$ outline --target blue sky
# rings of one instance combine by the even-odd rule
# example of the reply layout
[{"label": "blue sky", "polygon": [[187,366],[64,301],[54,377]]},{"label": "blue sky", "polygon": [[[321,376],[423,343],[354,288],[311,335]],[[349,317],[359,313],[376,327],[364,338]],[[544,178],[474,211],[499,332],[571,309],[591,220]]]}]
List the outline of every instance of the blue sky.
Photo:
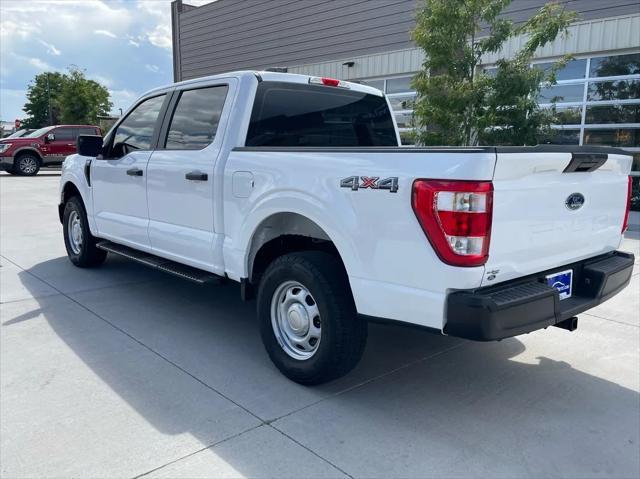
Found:
[{"label": "blue sky", "polygon": [[[170,0],[0,0],[0,120],[11,121],[25,116],[22,108],[28,83],[35,75],[44,71],[65,71],[68,66],[74,65],[86,71],[86,75],[110,89],[113,111],[117,113],[119,108],[125,109],[141,94],[154,87],[169,83],[173,81],[171,43]],[[186,0],[188,4],[199,5],[212,0]]]}]

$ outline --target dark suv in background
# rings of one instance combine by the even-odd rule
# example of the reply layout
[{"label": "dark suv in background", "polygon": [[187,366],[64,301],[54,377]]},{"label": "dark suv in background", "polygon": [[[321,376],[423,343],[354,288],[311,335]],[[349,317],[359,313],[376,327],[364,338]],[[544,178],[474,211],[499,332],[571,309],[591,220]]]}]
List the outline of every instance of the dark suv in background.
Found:
[{"label": "dark suv in background", "polygon": [[57,125],[38,129],[23,137],[15,138],[8,138],[0,140],[0,168],[12,174],[27,176],[36,175],[42,166],[60,165],[67,156],[76,153],[76,140],[79,135],[102,135],[100,128],[96,126],[82,125]]}]

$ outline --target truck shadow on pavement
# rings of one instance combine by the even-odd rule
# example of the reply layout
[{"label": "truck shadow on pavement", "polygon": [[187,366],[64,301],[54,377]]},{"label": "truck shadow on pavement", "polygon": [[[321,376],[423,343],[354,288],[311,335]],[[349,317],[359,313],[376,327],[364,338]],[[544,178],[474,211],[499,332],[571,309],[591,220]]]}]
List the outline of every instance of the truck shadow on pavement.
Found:
[{"label": "truck shadow on pavement", "polygon": [[[368,346],[360,365],[345,378],[315,388],[302,387],[284,378],[272,365],[261,344],[255,316],[255,303],[240,301],[238,285],[199,286],[150,270],[134,284],[117,283],[97,289],[37,298],[38,306],[3,323],[3,328],[13,328],[43,318],[59,338],[95,375],[162,435],[191,435],[205,447],[256,426],[275,428],[352,475],[372,477],[408,476],[539,476],[543,475],[637,477],[640,467],[640,394],[629,387],[637,388],[637,379],[629,378],[629,371],[637,373],[638,329],[584,317],[577,332],[570,333],[552,328],[518,339],[492,343],[474,343],[401,326],[370,324]],[[198,454],[217,454],[243,476],[270,475],[264,463],[248,454],[224,453],[216,446]],[[124,427],[122,434],[105,434],[98,440],[102,449],[133,439]],[[61,267],[66,258],[57,258],[34,266],[20,276]],[[129,267],[110,257],[102,269],[94,271],[75,270],[77,274],[113,274],[114,266]],[[87,389],[77,388],[75,401],[92,401],[92,384],[87,383]],[[46,368],[56,368],[56,356],[68,354],[56,348]],[[167,453],[166,464],[189,453]],[[61,413],[54,402],[49,420]],[[78,415],[75,427],[82,427],[83,417]],[[85,451],[83,461],[91,461],[90,451]],[[44,377],[34,371],[34,382]],[[103,413],[114,413],[112,403]]]}]

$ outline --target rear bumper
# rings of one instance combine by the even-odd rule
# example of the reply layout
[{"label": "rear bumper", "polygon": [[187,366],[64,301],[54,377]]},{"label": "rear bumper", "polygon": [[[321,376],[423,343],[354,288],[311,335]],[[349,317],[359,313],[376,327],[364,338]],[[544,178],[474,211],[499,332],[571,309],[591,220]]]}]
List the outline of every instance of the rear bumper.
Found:
[{"label": "rear bumper", "polygon": [[[626,287],[630,280],[633,268],[634,258],[632,254],[616,251],[605,255],[570,264],[493,286],[452,292],[447,296],[447,320],[444,331],[448,335],[481,341],[497,340],[526,333],[556,324],[594,307],[612,297]],[[561,301],[557,291],[546,284],[545,277],[549,273],[573,269],[573,296]]]}]

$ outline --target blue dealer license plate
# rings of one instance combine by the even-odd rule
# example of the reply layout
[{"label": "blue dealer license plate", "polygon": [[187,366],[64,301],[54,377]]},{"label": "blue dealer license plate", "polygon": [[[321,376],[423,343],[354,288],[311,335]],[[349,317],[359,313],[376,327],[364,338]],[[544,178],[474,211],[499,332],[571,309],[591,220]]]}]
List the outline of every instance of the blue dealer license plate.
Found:
[{"label": "blue dealer license plate", "polygon": [[562,300],[571,297],[572,293],[572,270],[567,270],[561,272],[555,273],[551,275],[546,275],[547,284],[552,287],[556,289],[559,293],[559,299]]}]

